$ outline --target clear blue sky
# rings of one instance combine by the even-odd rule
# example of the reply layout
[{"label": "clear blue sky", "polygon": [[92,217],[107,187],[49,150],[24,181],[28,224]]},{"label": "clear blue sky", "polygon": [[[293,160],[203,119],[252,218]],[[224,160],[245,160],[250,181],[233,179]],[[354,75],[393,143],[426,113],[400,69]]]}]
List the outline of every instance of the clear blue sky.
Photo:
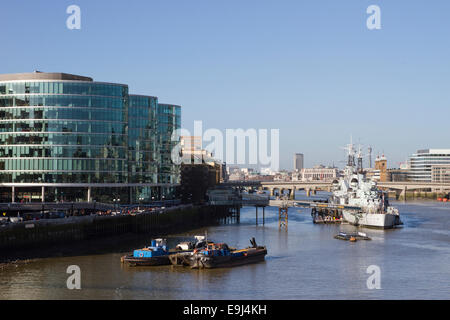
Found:
[{"label": "clear blue sky", "polygon": [[[450,1],[398,0],[293,1],[238,0],[218,1],[208,0],[182,1],[166,0],[125,1],[60,0],[56,1],[3,1],[0,11],[0,28],[2,32],[0,51],[0,73],[29,72],[35,70],[72,73],[91,76],[96,80],[130,84],[130,92],[159,96],[159,101],[182,105],[182,125],[191,130],[194,120],[203,120],[204,128],[280,128],[281,167],[291,169],[293,152],[305,153],[306,165],[339,163],[346,155],[339,147],[347,144],[351,136],[365,145],[372,145],[376,153],[384,151],[392,167],[420,148],[450,148],[450,17]],[[380,5],[382,30],[369,31],[366,26],[366,8],[372,4]],[[81,6],[81,30],[66,29],[66,8],[72,4]]]}]

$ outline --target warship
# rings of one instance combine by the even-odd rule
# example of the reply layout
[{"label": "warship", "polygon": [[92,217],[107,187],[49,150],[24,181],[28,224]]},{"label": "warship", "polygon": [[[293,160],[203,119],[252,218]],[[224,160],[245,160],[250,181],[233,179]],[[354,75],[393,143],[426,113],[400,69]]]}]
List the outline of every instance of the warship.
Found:
[{"label": "warship", "polygon": [[[387,193],[381,190],[377,186],[377,182],[371,179],[367,179],[362,168],[362,155],[360,147],[357,154],[351,142],[346,148],[348,151],[348,159],[347,164],[344,170],[344,175],[338,179],[333,181],[332,190],[332,195],[329,200],[331,204],[352,206],[361,208],[358,210],[342,210],[342,214],[343,220],[353,225],[376,228],[389,229],[402,224],[398,209],[389,204]],[[358,164],[355,166],[355,154],[358,159]]]}]

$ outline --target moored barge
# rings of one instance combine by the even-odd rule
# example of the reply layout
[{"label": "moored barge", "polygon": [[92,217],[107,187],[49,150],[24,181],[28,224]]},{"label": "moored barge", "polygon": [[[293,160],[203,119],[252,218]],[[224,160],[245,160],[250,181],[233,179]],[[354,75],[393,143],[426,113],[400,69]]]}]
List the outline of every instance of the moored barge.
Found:
[{"label": "moored barge", "polygon": [[195,251],[191,254],[182,255],[181,257],[184,261],[184,264],[189,266],[194,269],[205,269],[223,267],[230,267],[253,263],[264,261],[265,255],[267,254],[267,250],[265,246],[258,246],[256,243],[254,237],[251,241],[252,246],[244,249],[236,250],[230,250],[227,244],[223,243],[215,244],[217,243],[208,243],[204,249],[197,251]]},{"label": "moored barge", "polygon": [[207,240],[205,236],[195,236],[196,242],[190,241],[186,242],[182,242],[176,246],[177,252],[173,254],[169,255],[169,260],[172,265],[177,266],[189,266],[188,260],[188,256],[192,255],[194,250],[198,251],[199,250],[207,246],[208,243],[213,243],[213,241]]}]

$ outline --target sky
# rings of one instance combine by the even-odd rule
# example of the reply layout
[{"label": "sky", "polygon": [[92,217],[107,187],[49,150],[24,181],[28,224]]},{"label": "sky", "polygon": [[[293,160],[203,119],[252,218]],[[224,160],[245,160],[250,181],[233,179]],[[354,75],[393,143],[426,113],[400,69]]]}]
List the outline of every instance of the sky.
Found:
[{"label": "sky", "polygon": [[[174,0],[116,1],[84,0],[22,1],[2,1],[0,12],[1,43],[0,48],[0,74],[39,71],[73,73],[92,77],[97,81],[128,83],[130,93],[158,96],[160,102],[182,105],[182,127],[192,131],[195,119],[203,121],[203,129],[280,129],[280,168],[293,169],[293,153],[304,153],[306,168],[319,164],[341,166],[346,154],[341,147],[349,143],[351,137],[366,150],[370,144],[375,154],[386,154],[389,167],[396,167],[419,148],[450,148],[449,108],[450,104],[450,18],[450,1],[322,0],[271,0],[237,0],[219,1],[209,0],[179,1]],[[81,8],[81,30],[71,30],[66,27],[67,7],[73,4]],[[371,5],[379,5],[381,12],[381,30],[368,30],[366,9]]]}]

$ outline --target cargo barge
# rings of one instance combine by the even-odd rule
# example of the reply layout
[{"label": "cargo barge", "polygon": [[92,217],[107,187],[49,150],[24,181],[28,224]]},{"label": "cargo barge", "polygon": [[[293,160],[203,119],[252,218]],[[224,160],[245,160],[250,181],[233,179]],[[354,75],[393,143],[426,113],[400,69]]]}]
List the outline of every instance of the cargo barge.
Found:
[{"label": "cargo barge", "polygon": [[134,250],[132,254],[126,255],[121,257],[121,262],[129,265],[130,266],[148,266],[171,265],[171,257],[180,254],[192,253],[194,249],[204,248],[208,242],[205,236],[195,236],[196,241],[185,241],[180,243],[173,249],[169,250],[166,244],[166,239],[156,239],[151,241],[151,246]]},{"label": "cargo barge", "polygon": [[224,267],[231,267],[264,261],[267,250],[265,246],[258,246],[256,243],[254,237],[251,241],[252,246],[244,249],[236,250],[231,250],[226,243],[208,243],[204,249],[200,250],[196,250],[191,254],[187,254],[177,255],[183,261],[182,264],[189,266],[193,269],[206,269]]}]

